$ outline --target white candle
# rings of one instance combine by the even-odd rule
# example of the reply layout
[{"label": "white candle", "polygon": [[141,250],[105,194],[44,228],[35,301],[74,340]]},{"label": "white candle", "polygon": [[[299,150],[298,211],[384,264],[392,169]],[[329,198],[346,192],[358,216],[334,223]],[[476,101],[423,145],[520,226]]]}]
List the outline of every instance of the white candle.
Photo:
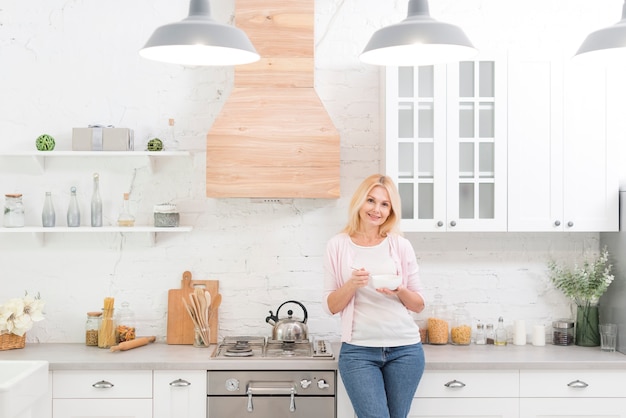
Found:
[{"label": "white candle", "polygon": [[526,343],[526,332],[525,321],[523,320],[515,320],[514,323],[514,338],[513,343],[516,345],[525,345]]},{"label": "white candle", "polygon": [[535,346],[544,346],[545,344],[545,329],[544,325],[535,325],[533,328],[533,337],[532,344]]}]

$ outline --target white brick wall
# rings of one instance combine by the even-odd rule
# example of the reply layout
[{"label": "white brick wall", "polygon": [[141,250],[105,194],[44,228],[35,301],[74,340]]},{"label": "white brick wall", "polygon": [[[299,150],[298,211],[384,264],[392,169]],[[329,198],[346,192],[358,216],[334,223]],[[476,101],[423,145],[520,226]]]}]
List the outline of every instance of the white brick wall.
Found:
[{"label": "white brick wall", "polygon": [[[130,302],[140,321],[138,332],[165,338],[167,290],[178,286],[183,270],[190,270],[197,279],[219,279],[223,299],[220,334],[270,334],[264,318],[286,300],[297,299],[308,307],[311,333],[338,338],[337,318],[328,318],[321,311],[322,255],[326,240],[343,226],[349,194],[363,177],[380,169],[384,150],[380,114],[378,68],[360,64],[357,57],[373,30],[404,18],[407,1],[353,0],[316,0],[316,87],[341,135],[341,184],[344,197],[338,200],[295,200],[292,205],[254,204],[245,199],[207,199],[204,195],[204,138],[231,89],[232,68],[185,68],[142,60],[136,53],[157,26],[184,18],[189,10],[187,1],[146,0],[93,2],[77,0],[6,1],[0,7],[0,151],[33,149],[35,137],[45,132],[56,137],[59,149],[70,149],[71,127],[102,123],[135,128],[139,148],[173,116],[182,148],[194,150],[192,157],[160,162],[152,173],[142,160],[94,159],[63,159],[47,161],[43,175],[29,160],[0,158],[0,193],[23,192],[30,222],[38,223],[44,192],[50,189],[55,197],[58,223],[63,226],[70,186],[77,185],[86,225],[93,172],[100,171],[106,223],[114,223],[122,193],[132,186],[132,202],[139,221],[149,221],[153,204],[173,200],[183,213],[182,222],[195,228],[188,234],[161,234],[153,247],[145,234],[48,234],[42,246],[35,237],[25,234],[0,234],[0,302],[30,292],[39,292],[46,301],[47,318],[28,334],[29,341],[83,342],[85,312],[100,308],[106,295]],[[439,291],[450,304],[464,303],[475,320],[494,321],[502,314],[509,325],[516,318],[548,324],[553,318],[569,315],[564,298],[546,284],[545,263],[549,256],[570,260],[579,259],[585,250],[598,250],[598,234],[409,234],[420,260],[425,291],[429,299]],[[619,21],[622,1],[540,0],[522,2],[510,0],[432,0],[430,7],[434,18],[461,24],[478,47],[536,49],[538,54],[571,54],[589,31]],[[234,1],[211,1],[213,18],[224,23],[232,18]]]}]

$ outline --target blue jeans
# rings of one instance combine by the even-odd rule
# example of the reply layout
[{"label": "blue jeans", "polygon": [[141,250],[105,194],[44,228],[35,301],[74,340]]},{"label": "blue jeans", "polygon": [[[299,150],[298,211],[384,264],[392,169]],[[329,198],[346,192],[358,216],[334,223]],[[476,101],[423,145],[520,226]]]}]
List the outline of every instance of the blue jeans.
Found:
[{"label": "blue jeans", "polygon": [[415,392],[424,371],[425,363],[423,348],[421,343],[411,345],[395,347],[368,347],[358,346],[347,343],[342,343],[338,363],[340,374],[349,397],[358,418],[407,418]]}]

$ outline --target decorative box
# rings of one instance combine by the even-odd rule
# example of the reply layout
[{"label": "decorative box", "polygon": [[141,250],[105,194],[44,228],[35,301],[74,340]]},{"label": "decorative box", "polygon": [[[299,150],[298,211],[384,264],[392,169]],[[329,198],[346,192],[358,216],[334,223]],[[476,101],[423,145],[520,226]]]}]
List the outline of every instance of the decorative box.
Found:
[{"label": "decorative box", "polygon": [[126,128],[117,128],[110,126],[91,125],[86,128],[73,128],[72,139],[72,150],[77,151],[130,151],[134,149],[134,135],[133,130]]},{"label": "decorative box", "polygon": [[179,214],[177,211],[176,205],[168,203],[162,203],[154,206],[154,227],[179,227]]}]

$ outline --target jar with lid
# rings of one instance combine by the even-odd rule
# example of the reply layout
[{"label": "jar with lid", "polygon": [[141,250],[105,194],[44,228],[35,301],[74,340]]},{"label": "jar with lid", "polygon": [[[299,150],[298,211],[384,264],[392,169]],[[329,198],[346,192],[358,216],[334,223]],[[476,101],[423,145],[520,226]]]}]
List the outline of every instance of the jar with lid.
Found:
[{"label": "jar with lid", "polygon": [[574,321],[567,319],[561,319],[553,321],[552,325],[553,331],[553,344],[558,345],[565,346],[574,344],[574,338],[575,332],[574,325]]},{"label": "jar with lid", "polygon": [[504,326],[504,322],[503,317],[499,317],[498,324],[498,326],[495,331],[495,338],[494,345],[499,346],[506,346],[507,344],[508,337],[507,336],[507,332]]},{"label": "jar with lid", "polygon": [[495,333],[494,329],[493,324],[487,324],[485,328],[485,341],[487,345],[494,345],[495,343]]},{"label": "jar with lid", "polygon": [[477,324],[477,329],[475,335],[475,344],[480,345],[485,345],[486,343],[486,337],[484,328],[484,324],[480,323]]},{"label": "jar with lid", "polygon": [[135,318],[134,313],[129,307],[129,303],[124,301],[121,305],[122,307],[118,311],[115,323],[116,323],[115,333],[116,339],[117,344],[128,341],[134,340],[136,336],[135,325]]},{"label": "jar with lid", "polygon": [[438,345],[443,345],[448,343],[449,326],[448,317],[447,305],[444,303],[442,295],[436,294],[434,300],[431,315],[428,319],[428,336],[429,344]]},{"label": "jar with lid", "polygon": [[453,345],[469,345],[471,341],[472,328],[471,327],[471,318],[469,312],[461,305],[454,311],[452,316],[451,341]]},{"label": "jar with lid", "polygon": [[6,194],[5,197],[4,214],[3,223],[4,227],[10,228],[17,227],[24,227],[25,223],[24,207],[22,200],[22,194]]},{"label": "jar with lid", "polygon": [[98,346],[98,335],[100,327],[101,319],[102,312],[87,312],[86,329],[85,345],[89,346]]}]

